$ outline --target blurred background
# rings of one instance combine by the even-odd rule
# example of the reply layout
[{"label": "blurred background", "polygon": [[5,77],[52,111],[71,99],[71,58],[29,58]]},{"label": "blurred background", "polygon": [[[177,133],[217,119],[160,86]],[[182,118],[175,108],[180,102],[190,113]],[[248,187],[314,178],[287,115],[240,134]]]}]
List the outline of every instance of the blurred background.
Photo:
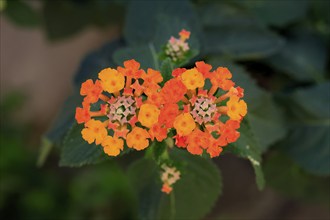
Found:
[{"label": "blurred background", "polygon": [[[208,215],[202,219],[233,219],[310,219],[321,220],[330,219],[330,147],[329,120],[330,104],[329,70],[330,4],[327,0],[276,0],[220,1],[196,0],[184,2],[178,12],[183,17],[193,14],[193,18],[187,17],[186,25],[190,27],[198,23],[198,27],[191,27],[192,35],[198,32],[200,54],[198,59],[205,59],[216,66],[229,64],[232,72],[244,72],[245,77],[237,79],[237,84],[246,89],[248,103],[252,110],[251,117],[254,131],[262,146],[266,187],[262,192],[257,189],[253,170],[248,161],[226,153],[214,161],[222,173],[222,193]],[[138,203],[132,184],[125,171],[130,162],[142,154],[125,155],[117,160],[79,168],[58,167],[60,148],[53,148],[43,166],[36,166],[44,134],[51,129],[64,102],[72,93],[75,87],[73,79],[85,69],[89,59],[103,60],[102,45],[119,40],[123,45],[130,41],[128,34],[133,32],[148,37],[145,27],[157,25],[159,21],[149,13],[162,13],[153,1],[133,1],[73,0],[51,1],[0,0],[0,69],[1,73],[0,92],[1,127],[0,132],[0,219],[136,219]],[[142,14],[150,15],[151,24]]]}]

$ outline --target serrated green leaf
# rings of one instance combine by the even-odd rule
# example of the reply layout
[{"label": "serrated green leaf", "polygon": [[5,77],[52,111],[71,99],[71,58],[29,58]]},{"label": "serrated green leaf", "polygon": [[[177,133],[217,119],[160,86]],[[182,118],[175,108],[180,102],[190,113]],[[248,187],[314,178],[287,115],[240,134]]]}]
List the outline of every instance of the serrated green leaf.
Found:
[{"label": "serrated green leaf", "polygon": [[157,212],[162,192],[161,191],[161,185],[159,177],[159,169],[157,166],[155,161],[150,159],[145,159],[143,158],[131,164],[127,171],[130,181],[132,185],[136,190],[136,194],[138,198],[138,202],[139,206],[138,208],[139,212],[138,215],[139,219],[150,220],[155,220],[157,217]]},{"label": "serrated green leaf", "polygon": [[[131,178],[132,183],[138,191],[138,194],[140,198],[140,219],[200,219],[210,211],[221,191],[222,186],[221,181],[221,177],[218,168],[209,160],[189,154],[188,152],[177,149],[173,149],[170,156],[174,162],[180,164],[181,177],[179,181],[173,185],[173,189],[172,195],[166,195],[161,192],[160,169],[157,166],[156,162],[152,160],[142,159],[131,165],[128,171]],[[170,198],[173,195],[174,202],[171,205]]]},{"label": "serrated green leaf", "polygon": [[324,76],[326,71],[326,67],[328,54],[325,43],[317,36],[308,32],[299,30],[292,33],[289,37],[286,44],[279,53],[267,59],[266,62],[274,68],[284,72],[294,79],[301,81],[314,81],[319,82],[324,80]]},{"label": "serrated green leaf", "polygon": [[106,156],[101,146],[93,144],[88,144],[86,141],[82,139],[81,131],[84,126],[82,125],[75,124],[70,130],[64,140],[63,146],[61,150],[60,166],[79,167],[84,165],[97,163],[105,160]]},{"label": "serrated green leaf", "polygon": [[[175,214],[173,219],[188,219],[192,220],[197,219],[202,219],[206,214],[210,212],[222,190],[222,179],[219,170],[212,161],[198,156],[192,155],[186,151],[175,148],[171,154],[173,161],[177,163],[182,163],[181,179],[174,185],[172,195],[167,195],[163,194],[159,211],[160,219],[171,219],[171,213]],[[173,196],[174,204],[171,204],[171,196]]]},{"label": "serrated green leaf", "polygon": [[234,143],[230,144],[229,146],[225,148],[225,150],[235,154],[250,161],[253,168],[255,172],[256,178],[256,182],[259,189],[260,190],[264,189],[265,183],[263,172],[261,166],[261,160],[262,162],[260,148],[259,144],[251,130],[247,117],[242,124],[241,122],[241,126],[239,130],[240,134],[240,138]]},{"label": "serrated green leaf", "polygon": [[329,104],[330,96],[329,92],[330,90],[330,82],[321,84],[303,89],[297,90],[290,95],[281,98],[288,110],[288,117],[287,121],[291,126],[290,135],[284,141],[281,149],[285,152],[297,163],[306,170],[316,175],[330,175],[330,108]]},{"label": "serrated green leaf", "polygon": [[211,29],[205,32],[204,43],[204,53],[209,54],[218,54],[235,59],[258,59],[262,58],[267,57],[275,53],[281,49],[284,43],[281,37],[270,31],[269,30],[257,27],[237,27],[226,27],[214,29]]},{"label": "serrated green leaf", "polygon": [[6,1],[2,4],[6,5],[4,12],[7,17],[13,22],[17,25],[25,27],[35,27],[39,25],[41,20],[41,18],[37,10],[33,9],[27,2],[19,0],[9,0],[11,1]]}]

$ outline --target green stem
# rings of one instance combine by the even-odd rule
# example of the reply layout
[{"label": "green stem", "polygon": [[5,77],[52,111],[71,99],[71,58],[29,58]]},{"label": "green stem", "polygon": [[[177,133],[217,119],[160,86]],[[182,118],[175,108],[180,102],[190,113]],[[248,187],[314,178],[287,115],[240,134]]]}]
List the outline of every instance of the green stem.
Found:
[{"label": "green stem", "polygon": [[173,220],[175,219],[176,212],[175,205],[175,198],[173,190],[170,194],[170,211],[171,211],[170,215],[170,219]]}]

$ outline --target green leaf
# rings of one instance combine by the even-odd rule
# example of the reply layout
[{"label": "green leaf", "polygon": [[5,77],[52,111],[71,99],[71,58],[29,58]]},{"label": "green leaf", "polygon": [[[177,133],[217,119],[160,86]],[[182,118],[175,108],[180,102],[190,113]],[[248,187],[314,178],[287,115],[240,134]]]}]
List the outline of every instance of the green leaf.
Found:
[{"label": "green leaf", "polygon": [[[174,184],[172,195],[167,195],[163,194],[159,211],[160,219],[171,219],[171,213],[175,212],[175,219],[202,219],[206,214],[210,212],[222,190],[222,179],[219,170],[212,161],[198,156],[192,155],[186,151],[175,148],[170,156],[176,164],[182,162],[181,175],[180,180]],[[171,208],[171,196],[173,196],[174,203]]]},{"label": "green leaf", "polygon": [[45,133],[44,138],[45,138],[50,142],[58,146],[59,146],[63,143],[61,143],[64,136],[74,123],[75,119],[75,111],[76,107],[80,106],[83,99],[83,98],[79,93],[79,91],[77,91],[72,95],[67,98],[67,99],[64,103],[60,111],[56,117],[53,123],[47,132]]},{"label": "green leaf", "polygon": [[245,9],[241,7],[237,7],[236,5],[224,2],[216,2],[199,6],[198,9],[201,21],[204,27],[210,28],[223,27],[245,27],[249,26],[251,27],[260,26],[260,22],[254,17]]},{"label": "green leaf", "polygon": [[298,164],[307,171],[317,175],[330,175],[330,110],[329,102],[330,98],[330,84],[329,82],[298,90],[289,95],[281,98],[288,110],[288,122],[291,126],[290,136],[284,140],[282,149],[285,152]]},{"label": "green leaf", "polygon": [[11,0],[9,1],[4,2],[6,3],[1,3],[6,5],[4,12],[7,17],[13,22],[17,25],[27,27],[35,27],[39,25],[40,23],[40,16],[37,10],[33,9],[33,7],[26,2],[19,0]]},{"label": "green leaf", "polygon": [[270,0],[261,0],[259,1],[240,1],[240,3],[245,5],[250,11],[253,14],[262,22],[267,25],[272,25],[282,27],[293,23],[303,19],[306,15],[308,10],[309,2],[308,0],[300,0],[299,3],[295,0],[276,1]]},{"label": "green leaf", "polygon": [[[169,2],[161,1],[131,1],[128,6],[127,11],[127,15],[125,21],[124,30],[124,34],[125,38],[130,46],[147,44],[155,39],[156,32],[159,25],[163,25],[162,19],[165,17],[173,18],[177,19],[182,22],[186,23],[186,25],[190,27],[193,33],[197,33],[199,29],[198,24],[198,19],[193,9],[192,4],[188,1],[182,0],[184,1],[167,1]],[[162,40],[165,37],[171,37],[167,34],[161,37]],[[171,28],[171,23],[166,24]]]},{"label": "green leaf", "polygon": [[63,146],[61,150],[60,166],[78,167],[89,164],[93,164],[105,160],[106,156],[101,146],[93,144],[89,144],[84,140],[82,138],[81,131],[84,126],[82,125],[75,124],[68,133],[64,140]]},{"label": "green leaf", "polygon": [[62,39],[82,31],[85,26],[89,23],[89,8],[82,4],[78,4],[72,1],[57,1],[59,2],[53,1],[48,0],[44,2],[43,10],[43,14],[45,21],[45,28],[47,36],[51,40],[55,40]]},{"label": "green leaf", "polygon": [[277,69],[286,73],[293,78],[300,81],[314,81],[319,82],[324,80],[324,76],[326,72],[327,59],[328,55],[327,48],[324,42],[317,36],[312,34],[305,31],[296,31],[291,34],[286,44],[279,53],[267,59],[266,62],[270,64],[272,67]]},{"label": "green leaf", "polygon": [[330,204],[330,190],[329,185],[330,181],[329,177],[325,178],[316,176],[309,174],[291,160],[285,155],[277,152],[273,152],[266,159],[264,163],[264,170],[268,185],[285,194],[295,198],[300,199],[308,200],[313,202],[317,202],[321,201]]},{"label": "green leaf", "polygon": [[204,52],[207,54],[221,54],[221,55],[236,59],[258,59],[269,56],[277,52],[283,45],[283,41],[281,37],[272,32],[262,28],[256,27],[237,27],[224,27],[223,28],[211,29],[205,32],[204,47]]},{"label": "green leaf", "polygon": [[139,219],[150,220],[155,220],[157,217],[157,212],[162,192],[161,193],[161,188],[159,168],[157,166],[155,161],[150,159],[146,159],[142,158],[142,159],[136,161],[130,165],[127,171],[130,181],[132,185],[136,191],[136,196],[138,197],[138,201],[139,207],[138,206],[139,214]]},{"label": "green leaf", "polygon": [[148,43],[150,44],[139,46],[131,47],[127,47],[120,49],[119,49],[114,53],[113,58],[117,65],[121,65],[122,66],[124,61],[132,59],[134,59],[139,62],[140,62],[141,66],[141,68],[147,69],[148,68],[159,69],[159,65],[158,56],[156,52],[155,47],[153,43]]},{"label": "green leaf", "polygon": [[[175,163],[182,164],[179,168],[181,172],[181,178],[173,186],[173,191],[171,195],[162,194],[161,190],[160,171],[156,164],[153,160],[142,159],[132,164],[128,171],[132,183],[138,191],[140,208],[141,219],[200,219],[206,215],[211,209],[220,193],[222,188],[221,177],[218,168],[209,160],[196,156],[192,155],[187,152],[175,148],[171,154],[171,157]],[[173,196],[174,201],[171,206],[171,196]]]},{"label": "green leaf", "polygon": [[263,189],[265,185],[265,181],[263,173],[261,166],[261,161],[262,161],[259,143],[258,142],[255,137],[250,127],[248,119],[244,119],[243,123],[241,123],[241,126],[239,130],[240,132],[240,137],[236,142],[231,144],[227,147],[226,146],[225,150],[235,154],[250,161],[255,173],[256,177],[256,182],[259,189],[259,191]]},{"label": "green leaf", "polygon": [[248,110],[248,114],[250,127],[259,145],[261,151],[264,152],[273,144],[283,138],[287,133],[287,127],[286,127],[283,113],[279,107],[274,101],[273,96],[268,92],[261,88],[256,85],[256,83],[242,67],[222,59],[214,59],[209,61],[214,67],[219,66],[224,66],[228,68],[233,75],[233,80],[236,84],[244,89],[244,93],[245,95],[243,99],[247,102]]}]

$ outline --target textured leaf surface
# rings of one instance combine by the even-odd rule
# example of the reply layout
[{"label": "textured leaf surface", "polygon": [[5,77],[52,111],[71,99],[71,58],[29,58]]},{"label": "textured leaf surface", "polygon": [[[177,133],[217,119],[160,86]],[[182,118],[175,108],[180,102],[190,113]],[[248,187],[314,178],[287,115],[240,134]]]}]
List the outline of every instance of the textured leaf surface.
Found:
[{"label": "textured leaf surface", "polygon": [[263,189],[265,185],[265,181],[263,173],[261,166],[261,161],[262,161],[261,157],[260,146],[253,133],[246,118],[245,120],[241,125],[240,130],[239,128],[240,134],[240,138],[234,143],[225,148],[225,150],[235,154],[250,161],[255,173],[256,177],[256,182],[259,189],[261,190]]},{"label": "textured leaf surface", "polygon": [[212,29],[206,32],[205,31],[204,48],[204,52],[207,54],[219,54],[236,59],[256,59],[266,57],[271,55],[277,52],[283,45],[283,41],[281,37],[272,32],[262,28],[256,27],[226,27],[226,26],[222,28]]},{"label": "textured leaf surface", "polygon": [[61,151],[60,166],[80,167],[87,164],[91,164],[99,162],[105,159],[106,157],[105,153],[100,145],[96,146],[95,144],[89,144],[84,140],[82,139],[81,132],[84,126],[75,124],[71,129],[65,138],[63,144]]},{"label": "textured leaf surface", "polygon": [[[212,161],[198,156],[192,155],[185,151],[175,149],[172,154],[173,160],[177,162],[182,162],[182,171],[181,178],[174,186],[173,194],[175,219],[202,219],[206,214],[210,212],[217,199],[221,192],[222,186],[222,182],[220,173],[218,169]],[[173,207],[171,207],[171,194],[170,196],[163,194],[161,202],[160,213],[160,219],[171,219],[171,213],[173,213]]]},{"label": "textured leaf surface", "polygon": [[304,81],[323,81],[326,70],[326,67],[328,54],[325,43],[317,36],[312,34],[305,31],[296,31],[292,34],[291,34],[286,44],[279,53],[267,59],[267,62],[273,67],[279,70],[283,71],[293,78],[297,80]]},{"label": "textured leaf surface", "polygon": [[285,102],[290,112],[288,121],[291,125],[291,129],[289,137],[284,141],[282,150],[286,152],[293,160],[306,170],[314,174],[323,175],[330,175],[330,102],[329,104],[330,96],[330,83],[328,82],[322,84],[299,90],[297,90],[292,94],[285,98]]},{"label": "textured leaf surface", "polygon": [[[142,159],[137,162],[132,164],[128,172],[131,177],[132,183],[138,191],[140,208],[140,215],[141,219],[200,219],[210,211],[221,191],[222,186],[220,174],[217,167],[209,160],[196,156],[191,155],[183,150],[173,149],[171,156],[176,163],[180,163],[181,178],[174,186],[173,195],[166,195],[161,192],[161,185],[159,169],[154,161],[145,159]],[[169,198],[172,196],[175,198]]]}]

